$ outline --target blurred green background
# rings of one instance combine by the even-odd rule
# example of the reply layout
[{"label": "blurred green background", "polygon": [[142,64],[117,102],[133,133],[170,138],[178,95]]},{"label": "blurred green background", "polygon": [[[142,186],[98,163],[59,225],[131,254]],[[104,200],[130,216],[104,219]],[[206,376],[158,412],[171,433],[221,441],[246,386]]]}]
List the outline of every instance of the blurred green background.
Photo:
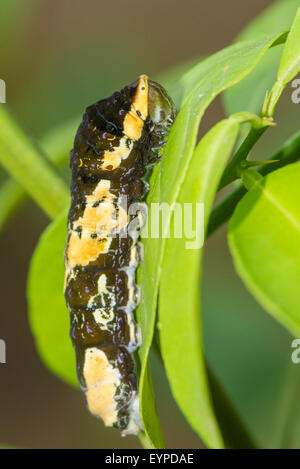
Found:
[{"label": "blurred green background", "polygon": [[[141,2],[137,0],[106,2],[99,0],[72,1],[68,0],[0,0],[0,76],[7,84],[7,104],[23,127],[37,140],[54,126],[81,114],[86,106],[122,87],[142,73],[155,77],[169,68],[194,58],[212,53],[232,42],[239,32],[272,1],[262,0],[211,0],[161,1]],[[226,230],[222,229],[207,242],[203,285],[204,305],[204,331],[207,357],[245,422],[262,447],[276,447],[282,444],[299,448],[300,440],[295,429],[300,428],[299,412],[297,408],[297,388],[300,384],[300,375],[291,361],[291,336],[263,311],[248,293],[235,273],[226,243]],[[7,343],[7,365],[0,365],[0,443],[12,446],[39,448],[137,448],[140,444],[135,437],[121,438],[114,429],[107,429],[86,411],[80,394],[49,373],[38,357],[28,325],[25,291],[29,260],[39,237],[49,220],[33,203],[28,203],[0,234],[0,256],[2,267],[0,274],[1,292],[0,337]],[[201,442],[185,422],[172,398],[161,366],[153,356],[154,379],[160,413],[168,447],[175,448],[203,447]],[[262,139],[256,156],[266,159],[279,142],[283,142],[299,125],[299,108],[292,104],[287,90],[277,113],[278,130]],[[208,110],[202,128],[202,132],[225,115],[218,99]],[[282,441],[283,429],[287,430],[286,441]]]}]

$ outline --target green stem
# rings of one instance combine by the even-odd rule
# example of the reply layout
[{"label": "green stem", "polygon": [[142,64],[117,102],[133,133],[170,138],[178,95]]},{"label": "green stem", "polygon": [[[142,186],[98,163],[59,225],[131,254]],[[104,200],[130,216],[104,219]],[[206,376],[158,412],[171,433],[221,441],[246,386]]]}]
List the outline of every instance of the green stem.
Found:
[{"label": "green stem", "polygon": [[237,188],[234,190],[216,205],[211,212],[208,224],[206,237],[208,237],[214,233],[218,229],[229,220],[235,208],[238,203],[247,192],[243,185],[239,184]]},{"label": "green stem", "polygon": [[239,176],[238,170],[241,162],[247,159],[250,152],[259,139],[268,127],[263,127],[261,128],[251,128],[250,132],[235,154],[230,162],[226,168],[220,181],[219,190],[240,177]]},{"label": "green stem", "polygon": [[287,84],[277,80],[273,86],[271,91],[267,97],[263,106],[262,113],[263,116],[270,117],[274,115],[277,104],[283,92],[286,85]]},{"label": "green stem", "polygon": [[[241,184],[226,197],[212,210],[209,221],[207,232],[207,237],[213,233],[230,218],[237,204],[247,191]],[[278,160],[278,162],[263,166],[257,171],[264,176],[286,165],[297,161],[300,157],[300,130],[283,145],[281,149],[270,158],[270,160]]]},{"label": "green stem", "polygon": [[33,144],[4,108],[0,107],[0,162],[4,167],[24,188],[31,196],[51,218],[56,217],[66,206],[69,202],[69,192],[63,179],[58,176],[54,168],[51,164]]}]

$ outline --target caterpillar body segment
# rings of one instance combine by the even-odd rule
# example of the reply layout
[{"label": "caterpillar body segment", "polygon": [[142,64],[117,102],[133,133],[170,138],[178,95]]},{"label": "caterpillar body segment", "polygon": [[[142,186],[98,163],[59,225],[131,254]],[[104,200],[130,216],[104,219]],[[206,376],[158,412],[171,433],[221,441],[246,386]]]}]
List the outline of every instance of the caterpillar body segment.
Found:
[{"label": "caterpillar body segment", "polygon": [[68,236],[65,251],[65,296],[71,319],[71,337],[76,353],[78,379],[88,407],[92,413],[103,420],[105,425],[117,427],[124,434],[137,434],[141,427],[139,415],[138,385],[133,354],[141,344],[140,328],[135,322],[134,311],[139,302],[139,289],[135,282],[135,273],[143,255],[138,231],[128,228],[140,226],[139,213],[132,213],[130,208],[142,200],[147,190],[147,184],[144,179],[148,168],[158,160],[169,128],[175,119],[175,110],[172,102],[164,89],[158,84],[141,75],[138,80],[106,99],[101,100],[87,108],[77,132],[70,156],[70,164],[72,172],[71,193],[72,197],[68,220]]}]

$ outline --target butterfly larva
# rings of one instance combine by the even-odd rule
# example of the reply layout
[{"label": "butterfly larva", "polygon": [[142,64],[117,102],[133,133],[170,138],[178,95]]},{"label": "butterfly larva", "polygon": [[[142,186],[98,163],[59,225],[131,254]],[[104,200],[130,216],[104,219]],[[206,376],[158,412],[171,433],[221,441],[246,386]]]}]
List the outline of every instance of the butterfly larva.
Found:
[{"label": "butterfly larva", "polygon": [[139,413],[137,382],[132,354],[141,343],[139,327],[134,321],[134,310],[139,302],[135,282],[135,271],[142,256],[137,234],[125,233],[131,221],[136,221],[138,215],[130,215],[122,202],[127,196],[127,207],[141,200],[148,188],[143,179],[149,166],[159,159],[166,135],[175,118],[175,111],[172,101],[161,86],[142,74],[137,81],[108,98],[88,107],[76,135],[73,149],[70,155],[70,164],[72,171],[71,193],[72,199],[68,222],[68,235],[65,253],[66,276],[65,281],[65,295],[71,318],[71,336],[76,352],[78,379],[90,411],[104,421],[105,425],[118,427],[124,434],[136,434],[141,427]]}]

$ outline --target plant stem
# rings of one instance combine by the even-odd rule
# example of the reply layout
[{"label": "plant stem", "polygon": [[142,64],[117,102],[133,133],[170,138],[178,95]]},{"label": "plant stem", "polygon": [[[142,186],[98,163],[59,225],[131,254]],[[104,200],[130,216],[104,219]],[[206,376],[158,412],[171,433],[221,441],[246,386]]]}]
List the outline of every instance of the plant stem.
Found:
[{"label": "plant stem", "polygon": [[34,145],[3,107],[0,107],[0,161],[4,167],[24,188],[44,211],[48,214],[50,218],[54,218],[65,208],[69,201],[69,192],[62,178],[58,176],[53,166]]},{"label": "plant stem", "polygon": [[[237,204],[247,192],[241,184],[226,197],[212,210],[209,221],[207,232],[207,236],[209,236],[213,233],[230,218]],[[300,131],[298,131],[283,145],[281,149],[270,158],[270,160],[280,160],[278,162],[263,166],[257,170],[264,176],[269,173],[274,171],[286,165],[297,161],[300,157]]]},{"label": "plant stem", "polygon": [[238,170],[239,166],[242,161],[246,160],[251,150],[265,131],[266,131],[268,127],[263,127],[259,128],[251,128],[250,132],[239,148],[226,168],[221,179],[219,186],[219,190],[221,189],[239,177]]},{"label": "plant stem", "polygon": [[210,215],[206,235],[207,237],[211,235],[225,223],[229,220],[235,208],[238,203],[247,192],[243,185],[239,184],[240,185],[214,207]]}]

